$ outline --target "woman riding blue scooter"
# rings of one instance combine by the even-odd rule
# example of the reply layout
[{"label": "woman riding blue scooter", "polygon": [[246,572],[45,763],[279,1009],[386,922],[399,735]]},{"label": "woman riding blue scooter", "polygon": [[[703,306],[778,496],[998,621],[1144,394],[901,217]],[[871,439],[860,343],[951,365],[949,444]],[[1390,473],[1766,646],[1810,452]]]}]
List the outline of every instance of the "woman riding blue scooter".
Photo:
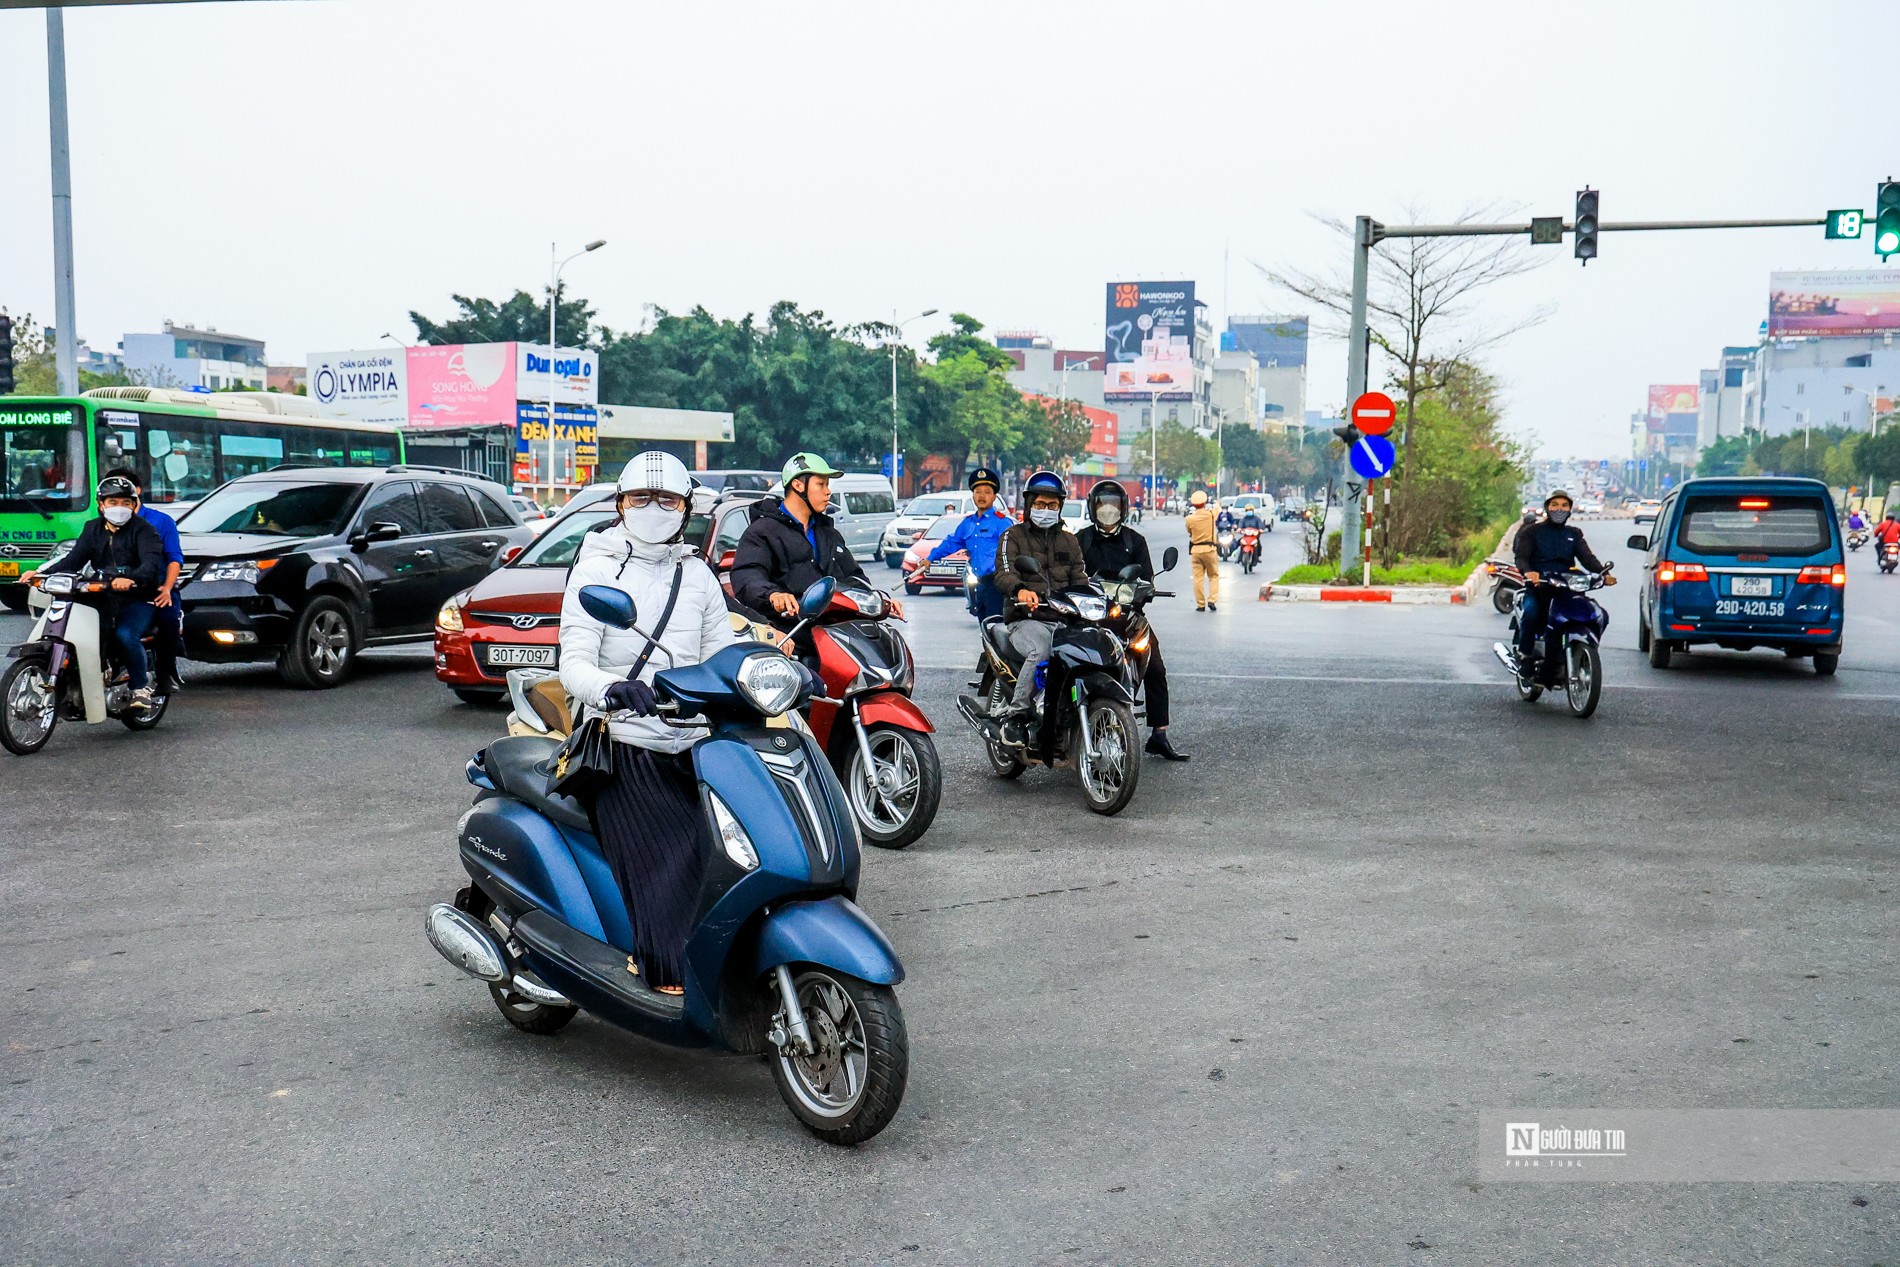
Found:
[{"label": "woman riding blue scooter", "polygon": [[[561,622],[561,678],[582,713],[575,734],[607,722],[606,767],[585,803],[550,790],[565,773],[551,738],[508,738],[493,743],[469,764],[478,799],[461,824],[461,859],[474,884],[428,917],[429,938],[449,961],[485,981],[510,1024],[531,1033],[553,1033],[584,1007],[605,1019],[663,1043],[765,1052],[786,1103],[811,1131],[832,1143],[854,1143],[878,1133],[897,1111],[907,1076],[907,1039],[893,990],[903,971],[884,936],[854,904],[859,860],[849,807],[824,756],[804,733],[762,724],[795,708],[817,685],[809,672],[772,647],[734,639],[717,582],[681,538],[691,514],[692,480],[677,458],[652,452],[630,461],[619,482],[620,523],[588,536],[569,579]],[[808,600],[822,610],[836,582],[821,581]]]}]

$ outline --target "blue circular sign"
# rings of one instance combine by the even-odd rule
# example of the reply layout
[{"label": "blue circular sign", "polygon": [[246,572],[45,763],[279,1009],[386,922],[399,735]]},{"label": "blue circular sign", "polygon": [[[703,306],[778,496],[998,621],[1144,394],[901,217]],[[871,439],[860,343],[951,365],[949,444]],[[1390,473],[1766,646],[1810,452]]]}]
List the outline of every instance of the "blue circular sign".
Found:
[{"label": "blue circular sign", "polygon": [[1366,479],[1380,478],[1390,475],[1395,465],[1396,451],[1391,441],[1383,436],[1363,436],[1350,447],[1350,463],[1355,473]]}]

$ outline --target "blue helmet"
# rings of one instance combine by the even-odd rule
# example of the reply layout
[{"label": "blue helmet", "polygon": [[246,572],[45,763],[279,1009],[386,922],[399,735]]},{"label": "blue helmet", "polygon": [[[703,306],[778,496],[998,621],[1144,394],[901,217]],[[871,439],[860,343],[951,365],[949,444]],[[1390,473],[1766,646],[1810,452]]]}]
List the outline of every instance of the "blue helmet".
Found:
[{"label": "blue helmet", "polygon": [[1022,488],[1022,494],[1025,500],[1038,493],[1051,493],[1060,498],[1066,498],[1067,487],[1061,477],[1051,471],[1043,470],[1034,473],[1026,480]]}]

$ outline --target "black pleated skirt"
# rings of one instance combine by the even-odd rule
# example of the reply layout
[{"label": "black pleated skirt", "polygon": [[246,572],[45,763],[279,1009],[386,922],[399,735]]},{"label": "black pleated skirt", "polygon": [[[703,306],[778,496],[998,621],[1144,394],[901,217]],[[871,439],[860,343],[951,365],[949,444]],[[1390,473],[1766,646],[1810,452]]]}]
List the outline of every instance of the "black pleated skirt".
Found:
[{"label": "black pleated skirt", "polygon": [[710,833],[701,811],[690,753],[664,754],[622,743],[614,743],[614,778],[597,793],[592,810],[598,837],[626,903],[633,931],[633,954],[644,982],[651,987],[683,984],[683,952],[693,926]]}]

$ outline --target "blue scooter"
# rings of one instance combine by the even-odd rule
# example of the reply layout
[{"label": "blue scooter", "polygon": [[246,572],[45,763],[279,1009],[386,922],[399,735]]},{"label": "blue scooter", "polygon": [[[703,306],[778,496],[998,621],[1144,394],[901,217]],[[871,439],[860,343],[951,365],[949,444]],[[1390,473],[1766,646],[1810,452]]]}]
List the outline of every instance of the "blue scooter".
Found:
[{"label": "blue scooter", "polygon": [[[1577,571],[1545,576],[1536,585],[1522,590],[1510,625],[1512,641],[1493,643],[1493,651],[1513,674],[1521,699],[1534,703],[1546,689],[1564,689],[1571,714],[1580,719],[1591,717],[1597,706],[1602,685],[1600,643],[1608,623],[1608,612],[1588,594],[1612,582],[1610,564],[1599,574]],[[1523,618],[1523,602],[1535,590],[1549,605],[1538,654],[1520,663],[1515,649],[1517,631]]]},{"label": "blue scooter", "polygon": [[[662,715],[708,728],[691,750],[711,837],[695,926],[685,950],[684,994],[660,994],[627,970],[633,939],[628,910],[583,806],[546,790],[557,740],[527,735],[495,740],[466,766],[477,800],[459,823],[459,852],[472,884],[427,913],[428,939],[448,961],[487,984],[504,1018],[526,1033],[553,1034],[584,1008],[606,1021],[666,1045],[765,1054],[782,1098],[799,1121],[821,1139],[844,1146],[869,1139],[890,1123],[902,1101],[908,1070],[908,1034],[893,987],[905,974],[889,941],[855,902],[861,854],[848,803],[825,755],[801,728],[767,728],[765,719],[789,713],[821,686],[805,667],[766,644],[741,644],[723,649],[701,664],[667,669],[653,678]],[[578,597],[583,609],[606,625],[640,633],[631,597],[612,587],[586,586]],[[837,582],[826,578],[805,593],[800,609],[808,618],[825,610]]]}]

